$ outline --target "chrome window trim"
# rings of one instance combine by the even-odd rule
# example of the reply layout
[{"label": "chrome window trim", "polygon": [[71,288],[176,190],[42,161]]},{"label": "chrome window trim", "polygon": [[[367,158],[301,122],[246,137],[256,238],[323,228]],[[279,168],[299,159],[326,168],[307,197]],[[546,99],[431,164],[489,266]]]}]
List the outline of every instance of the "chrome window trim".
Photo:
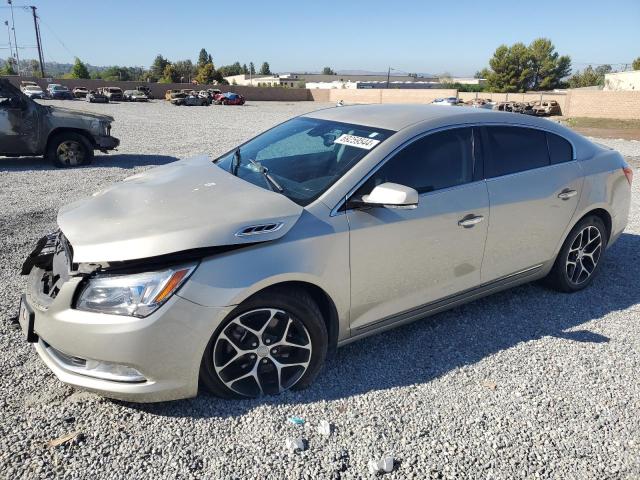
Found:
[{"label": "chrome window trim", "polygon": [[[388,154],[363,177],[331,210],[330,218],[343,213],[339,211],[348,200],[368,179],[401,150],[410,144],[423,138],[429,135],[448,130],[464,128],[499,126],[504,127],[514,127],[534,129],[557,135],[567,141],[572,146],[572,161],[577,161],[575,143],[570,139],[556,132],[551,129],[540,126],[535,126],[519,123],[495,122],[473,122],[469,123],[452,124],[428,130],[412,137],[401,144]],[[483,168],[483,177],[482,182],[496,178],[502,178],[511,175],[518,174],[524,172],[516,172],[498,177],[487,178]],[[549,165],[540,168],[544,168],[570,162],[564,162],[559,164]],[[474,162],[475,160],[475,144],[474,146]],[[485,162],[484,155],[484,151],[482,161]],[[463,185],[467,185],[476,181],[473,181]],[[457,186],[447,188],[454,188],[461,185]]]}]

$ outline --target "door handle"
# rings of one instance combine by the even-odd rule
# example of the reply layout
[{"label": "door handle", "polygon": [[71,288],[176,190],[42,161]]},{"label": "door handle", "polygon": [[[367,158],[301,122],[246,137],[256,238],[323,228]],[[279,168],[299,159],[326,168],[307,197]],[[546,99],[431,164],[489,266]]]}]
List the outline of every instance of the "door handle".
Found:
[{"label": "door handle", "polygon": [[484,217],[479,215],[480,216],[476,216],[472,214],[466,216],[458,222],[458,225],[463,227],[466,228],[470,228],[483,221]]},{"label": "door handle", "polygon": [[562,199],[563,200],[567,200],[577,195],[577,191],[575,190],[566,188],[561,192],[558,194],[558,198]]}]

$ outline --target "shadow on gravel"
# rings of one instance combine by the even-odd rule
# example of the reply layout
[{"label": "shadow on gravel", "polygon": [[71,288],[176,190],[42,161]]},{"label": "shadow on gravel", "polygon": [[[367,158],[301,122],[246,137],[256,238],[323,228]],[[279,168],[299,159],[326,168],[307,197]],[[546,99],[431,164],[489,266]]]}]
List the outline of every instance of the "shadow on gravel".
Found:
[{"label": "shadow on gravel", "polygon": [[0,172],[5,172],[46,171],[50,170],[57,171],[71,171],[75,169],[112,167],[128,169],[143,166],[159,166],[179,160],[176,157],[164,155],[147,155],[125,154],[110,154],[108,155],[97,155],[90,165],[79,167],[72,167],[69,169],[61,169],[56,167],[49,161],[41,157],[0,158]]},{"label": "shadow on gravel", "polygon": [[430,382],[452,370],[476,363],[489,356],[522,343],[535,341],[545,337],[555,337],[557,342],[588,342],[594,344],[594,348],[606,348],[609,337],[587,330],[575,328],[585,323],[640,303],[640,288],[626,288],[637,284],[640,274],[640,263],[632,260],[640,249],[640,235],[623,234],[607,253],[600,273],[590,288],[574,294],[561,294],[536,284],[526,285],[485,298],[434,316],[348,345],[338,350],[334,357],[329,359],[316,382],[306,390],[252,400],[223,400],[203,394],[194,399],[156,404],[121,404],[127,407],[163,416],[201,418],[237,416],[255,408],[266,405],[284,405],[337,400],[368,392]]}]

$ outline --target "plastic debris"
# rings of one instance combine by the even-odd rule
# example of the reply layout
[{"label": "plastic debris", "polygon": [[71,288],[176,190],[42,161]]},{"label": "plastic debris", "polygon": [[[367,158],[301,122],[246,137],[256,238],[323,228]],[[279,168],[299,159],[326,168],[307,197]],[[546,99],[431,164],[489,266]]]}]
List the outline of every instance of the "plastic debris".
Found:
[{"label": "plastic debris", "polygon": [[293,416],[288,418],[288,421],[293,424],[298,425],[303,425],[305,422],[305,420],[301,418],[296,416]]},{"label": "plastic debris", "polygon": [[325,420],[321,420],[317,428],[318,433],[325,436],[330,436],[333,430],[333,425],[327,421]]},{"label": "plastic debris", "polygon": [[56,447],[64,444],[74,440],[82,436],[82,435],[79,431],[75,431],[70,433],[49,441],[47,444],[50,447]]},{"label": "plastic debris", "polygon": [[368,464],[369,471],[373,474],[384,473],[389,473],[393,471],[394,465],[394,458],[391,456],[385,456],[380,459],[376,461],[377,460],[370,460]]},{"label": "plastic debris", "polygon": [[482,385],[486,388],[491,390],[495,390],[497,388],[497,384],[495,382],[488,380],[486,380],[482,382]]},{"label": "plastic debris", "polygon": [[304,440],[300,437],[295,437],[297,438],[288,438],[285,443],[286,447],[290,452],[294,453],[300,451],[304,451],[305,449],[305,444]]}]

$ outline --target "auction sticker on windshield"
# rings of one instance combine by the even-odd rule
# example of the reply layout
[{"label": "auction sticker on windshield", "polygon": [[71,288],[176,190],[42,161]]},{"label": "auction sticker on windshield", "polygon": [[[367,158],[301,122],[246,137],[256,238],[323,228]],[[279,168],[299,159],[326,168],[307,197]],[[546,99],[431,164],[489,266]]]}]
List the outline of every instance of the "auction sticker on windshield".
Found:
[{"label": "auction sticker on windshield", "polygon": [[347,145],[367,150],[370,150],[380,143],[380,140],[376,140],[371,138],[362,137],[353,135],[343,134],[334,141],[334,143]]}]

